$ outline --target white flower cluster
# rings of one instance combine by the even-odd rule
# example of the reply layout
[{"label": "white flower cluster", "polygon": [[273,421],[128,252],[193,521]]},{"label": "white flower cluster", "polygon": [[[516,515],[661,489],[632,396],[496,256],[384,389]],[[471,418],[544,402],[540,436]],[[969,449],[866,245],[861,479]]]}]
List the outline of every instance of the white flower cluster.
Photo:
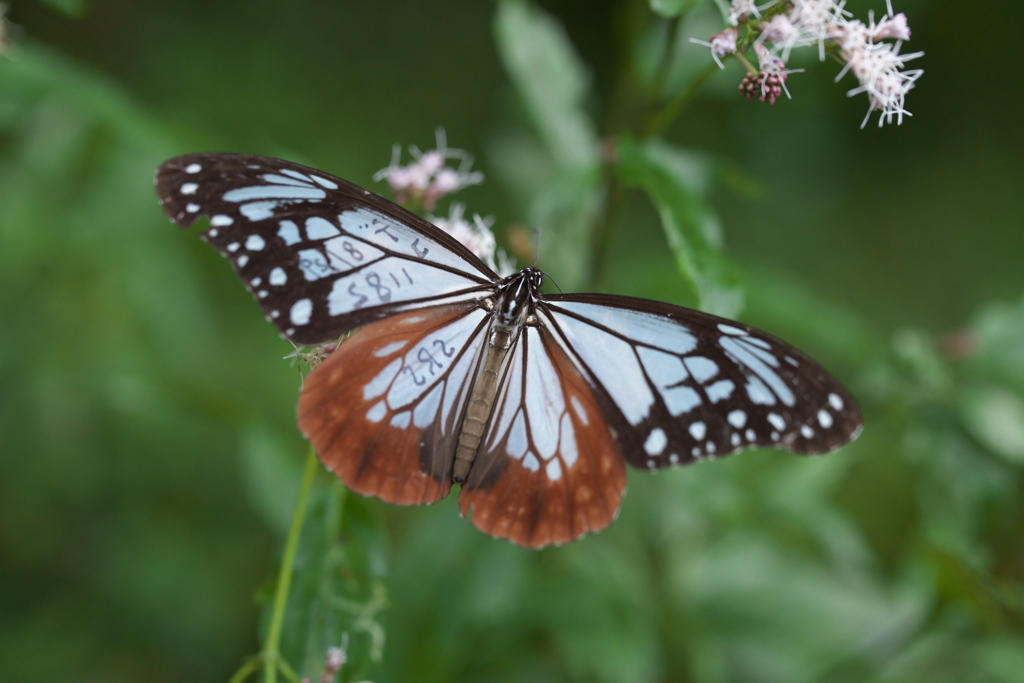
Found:
[{"label": "white flower cluster", "polygon": [[865,126],[873,111],[880,111],[879,126],[890,122],[902,123],[903,116],[911,115],[905,108],[905,98],[924,70],[905,70],[906,63],[921,56],[923,52],[901,55],[902,42],[909,39],[911,34],[905,14],[894,14],[890,0],[886,0],[887,12],[877,23],[872,12],[867,24],[852,17],[845,7],[845,0],[771,0],[759,6],[751,0],[733,0],[729,14],[733,26],[705,41],[692,41],[711,48],[713,59],[722,67],[721,57],[735,53],[746,36],[750,36],[759,61],[760,74],[748,74],[740,88],[748,96],[752,96],[754,85],[759,85],[761,101],[773,102],[780,87],[785,91],[784,78],[795,71],[784,69],[792,49],[810,46],[818,46],[819,59],[823,60],[828,52],[833,52],[845,65],[837,77],[837,81],[849,71],[861,84],[848,92],[849,96],[866,93],[869,99],[869,109],[861,127]]},{"label": "white flower cluster", "polygon": [[[419,202],[428,210],[432,210],[439,198],[483,181],[483,173],[470,170],[473,162],[472,156],[460,149],[447,148],[443,128],[436,131],[436,149],[423,152],[413,145],[409,150],[415,160],[407,166],[400,165],[401,147],[397,143],[393,148],[392,160],[387,167],[377,172],[373,177],[376,182],[386,178],[400,203]],[[459,159],[459,166],[456,170],[445,165],[449,159]]]},{"label": "white flower cluster", "polygon": [[515,265],[505,251],[497,247],[496,239],[491,229],[493,219],[485,219],[475,213],[471,222],[464,218],[465,206],[458,203],[452,205],[448,217],[428,216],[428,220],[454,238],[482,260],[493,270],[501,276],[506,277],[515,272]]}]

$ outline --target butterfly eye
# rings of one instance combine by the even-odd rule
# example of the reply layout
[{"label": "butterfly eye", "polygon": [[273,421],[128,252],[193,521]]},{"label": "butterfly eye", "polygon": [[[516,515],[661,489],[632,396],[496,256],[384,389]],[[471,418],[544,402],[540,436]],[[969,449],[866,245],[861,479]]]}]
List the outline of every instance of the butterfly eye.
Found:
[{"label": "butterfly eye", "polygon": [[183,228],[202,216],[210,218],[203,237],[227,257],[266,315],[285,337],[296,344],[324,345],[352,333],[307,379],[299,401],[299,424],[325,464],[352,490],[398,504],[428,504],[446,496],[454,483],[460,483],[459,510],[484,532],[530,547],[564,543],[607,526],[616,516],[625,487],[625,463],[648,471],[723,455],[751,446],[780,447],[799,453],[826,453],[857,437],[862,418],[850,393],[809,357],[777,338],[743,324],[667,304],[611,295],[541,295],[544,273],[530,267],[504,280],[452,237],[408,211],[350,183],[298,164],[252,155],[198,154],[175,158],[162,165],[155,180],[162,207]]}]

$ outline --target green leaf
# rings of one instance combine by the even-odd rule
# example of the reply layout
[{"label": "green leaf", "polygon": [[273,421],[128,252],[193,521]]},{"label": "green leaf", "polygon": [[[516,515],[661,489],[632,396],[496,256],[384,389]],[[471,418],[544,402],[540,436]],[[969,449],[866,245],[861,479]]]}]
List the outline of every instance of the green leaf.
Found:
[{"label": "green leaf", "polygon": [[541,229],[538,235],[544,260],[543,268],[556,275],[558,284],[566,291],[576,290],[585,282],[588,274],[586,260],[579,256],[588,250],[591,238],[590,229],[600,206],[601,190],[599,174],[595,172],[564,173],[555,179],[533,199],[530,215],[531,223]]},{"label": "green leaf", "polygon": [[1024,392],[1024,299],[1014,304],[999,303],[986,306],[972,326],[968,341],[972,341],[975,346],[974,352],[966,359],[973,372],[1003,384],[1009,384],[1015,387],[1018,392]]},{"label": "green leaf", "polygon": [[[243,430],[241,452],[245,479],[250,500],[279,538],[284,538],[287,533],[293,512],[293,497],[302,477],[302,460],[296,457],[296,449],[279,436],[264,427],[256,425]],[[297,452],[302,455],[305,448]]]},{"label": "green leaf", "polygon": [[618,140],[616,149],[617,171],[623,184],[640,188],[648,195],[658,210],[666,240],[674,256],[679,270],[688,285],[691,305],[727,317],[734,317],[742,307],[742,297],[738,277],[733,266],[723,256],[721,250],[722,236],[718,218],[702,196],[711,184],[711,165],[698,156],[673,147],[658,139],[640,142],[625,137]]},{"label": "green leaf", "polygon": [[657,14],[663,17],[675,17],[685,13],[697,6],[703,3],[704,0],[649,0],[652,11]]},{"label": "green leaf", "polygon": [[970,432],[988,448],[1009,462],[1019,466],[1024,465],[1024,399],[1009,389],[995,386],[987,386],[965,391],[961,401],[961,408],[965,423]]},{"label": "green leaf", "polygon": [[382,618],[388,602],[384,581],[388,570],[387,546],[381,521],[375,512],[374,503],[353,495],[331,478],[320,476],[314,485],[295,563],[295,572],[282,633],[281,652],[285,660],[302,676],[317,677],[322,670],[328,648],[347,646],[344,680],[359,680],[371,664],[379,662],[382,656],[385,634]]},{"label": "green leaf", "polygon": [[584,64],[578,58],[568,37],[560,25],[531,4],[517,0],[503,0],[499,5],[495,26],[496,42],[503,63],[545,145],[560,167],[568,168],[588,167],[598,164],[600,148],[595,126],[582,108],[589,91],[591,79]]},{"label": "green leaf", "polygon": [[63,13],[68,16],[75,18],[79,18],[83,17],[87,9],[87,5],[85,0],[43,0],[43,4],[47,5],[54,9]]}]

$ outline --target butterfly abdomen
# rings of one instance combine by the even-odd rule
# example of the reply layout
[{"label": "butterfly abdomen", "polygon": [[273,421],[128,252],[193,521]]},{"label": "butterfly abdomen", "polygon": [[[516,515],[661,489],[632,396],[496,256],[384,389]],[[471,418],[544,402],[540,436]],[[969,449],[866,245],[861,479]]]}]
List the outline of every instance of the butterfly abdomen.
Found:
[{"label": "butterfly abdomen", "polygon": [[461,483],[465,481],[478,452],[485,429],[491,415],[498,387],[498,373],[508,350],[488,345],[481,370],[467,406],[466,414],[461,427],[452,476],[454,482]]}]

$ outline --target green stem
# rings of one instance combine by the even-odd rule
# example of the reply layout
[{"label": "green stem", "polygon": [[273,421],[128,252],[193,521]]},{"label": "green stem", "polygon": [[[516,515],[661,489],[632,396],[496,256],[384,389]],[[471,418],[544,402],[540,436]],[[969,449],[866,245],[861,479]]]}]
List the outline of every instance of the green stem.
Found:
[{"label": "green stem", "polygon": [[261,656],[257,656],[251,658],[242,665],[229,680],[229,683],[241,683],[257,670],[263,661]]},{"label": "green stem", "polygon": [[685,90],[681,92],[662,109],[641,132],[641,139],[661,134],[673,123],[686,106],[691,101],[705,81],[718,71],[718,66],[712,63],[693,79]]},{"label": "green stem", "polygon": [[276,588],[272,615],[267,640],[262,653],[266,683],[276,683],[276,673],[279,668],[287,674],[292,672],[281,659],[279,650],[282,628],[298,545],[304,521],[309,495],[318,467],[318,460],[312,447],[308,456],[302,481],[287,539]]},{"label": "green stem", "polygon": [[671,19],[668,24],[666,44],[653,81],[653,86],[652,90],[654,98],[660,100],[664,94],[676,49],[679,31],[680,17],[676,16]]},{"label": "green stem", "polygon": [[609,182],[603,214],[592,234],[590,252],[590,266],[588,276],[588,289],[595,290],[599,289],[604,278],[609,244],[617,219],[626,196],[626,190],[618,180],[615,170],[611,170],[612,176]]}]

